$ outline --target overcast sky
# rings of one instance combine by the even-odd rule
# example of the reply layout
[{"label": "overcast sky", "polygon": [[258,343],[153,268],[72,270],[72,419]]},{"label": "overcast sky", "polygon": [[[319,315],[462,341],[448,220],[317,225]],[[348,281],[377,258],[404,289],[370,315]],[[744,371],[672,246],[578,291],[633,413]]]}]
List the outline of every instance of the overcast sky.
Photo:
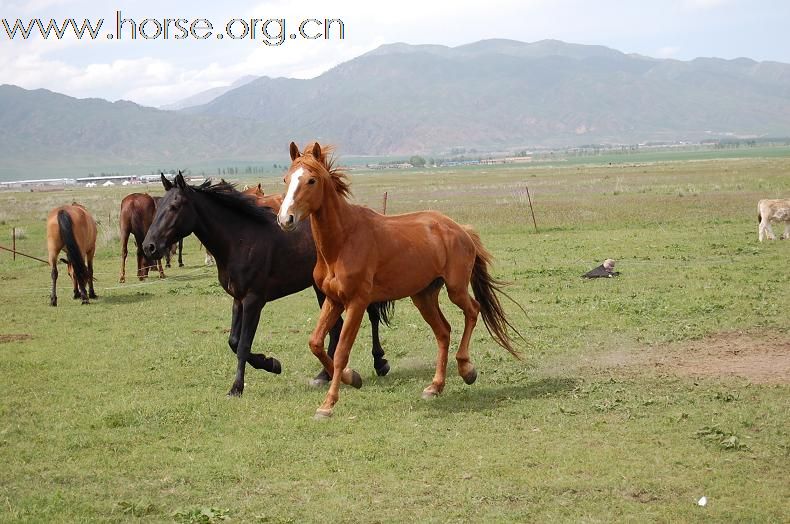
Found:
[{"label": "overcast sky", "polygon": [[[554,0],[487,0],[442,2],[421,0],[373,1],[280,0],[271,2],[228,0],[201,7],[197,2],[141,0],[133,3],[72,0],[0,0],[0,15],[12,29],[17,17],[26,24],[33,18],[62,22],[66,19],[104,21],[96,40],[65,35],[64,39],[35,37],[9,39],[5,27],[0,24],[0,82],[32,89],[42,87],[73,96],[131,100],[141,104],[156,106],[170,103],[209,88],[229,84],[244,74],[311,78],[338,64],[387,43],[436,44],[454,46],[490,38],[506,38],[529,42],[553,38],[574,43],[603,45],[628,53],[685,60],[701,56],[727,58],[746,57],[790,63],[790,0],[648,0],[636,1]],[[127,22],[119,40],[116,35],[116,12],[120,10],[123,18],[145,23],[148,37],[156,37],[157,26],[165,26],[164,19],[186,19],[180,24],[188,29],[195,19],[208,19],[215,29],[206,40],[174,38],[183,35],[171,22],[169,37],[131,40],[131,26]],[[232,39],[224,32],[229,20],[244,19],[285,19],[285,41],[279,46],[265,44],[259,28],[257,38]],[[310,40],[298,35],[299,22],[308,19],[342,19],[345,39],[338,39],[339,25],[331,27],[331,38]],[[242,36],[246,24],[236,20],[232,28],[235,36]],[[322,28],[311,22],[303,30],[312,37]],[[270,35],[276,37],[281,29],[277,22],[267,26]],[[198,21],[194,33],[205,37],[206,30]]]}]

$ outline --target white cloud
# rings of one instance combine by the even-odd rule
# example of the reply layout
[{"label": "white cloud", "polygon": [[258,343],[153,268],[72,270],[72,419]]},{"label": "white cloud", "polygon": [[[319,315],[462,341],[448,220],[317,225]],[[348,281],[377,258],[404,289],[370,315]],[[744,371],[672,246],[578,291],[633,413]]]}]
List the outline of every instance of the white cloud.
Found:
[{"label": "white cloud", "polygon": [[683,4],[685,8],[689,9],[698,10],[704,10],[716,8],[720,7],[728,3],[730,0],[683,0]]}]

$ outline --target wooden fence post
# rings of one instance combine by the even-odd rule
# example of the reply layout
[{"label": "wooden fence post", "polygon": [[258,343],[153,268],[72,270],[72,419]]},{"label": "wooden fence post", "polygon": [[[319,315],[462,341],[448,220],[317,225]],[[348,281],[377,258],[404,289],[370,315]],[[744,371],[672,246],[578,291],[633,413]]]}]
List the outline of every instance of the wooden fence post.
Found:
[{"label": "wooden fence post", "polygon": [[530,208],[534,226],[536,234],[537,232],[538,234],[538,230],[535,217],[533,206],[531,200],[531,198],[530,193],[527,185],[526,187],[525,185],[528,198]]},{"label": "wooden fence post", "polygon": [[383,197],[383,212],[382,214],[386,215],[387,210],[388,192],[385,191]]},{"label": "wooden fence post", "polygon": [[13,260],[16,260],[16,240],[15,227],[12,227],[12,243],[13,255]]}]

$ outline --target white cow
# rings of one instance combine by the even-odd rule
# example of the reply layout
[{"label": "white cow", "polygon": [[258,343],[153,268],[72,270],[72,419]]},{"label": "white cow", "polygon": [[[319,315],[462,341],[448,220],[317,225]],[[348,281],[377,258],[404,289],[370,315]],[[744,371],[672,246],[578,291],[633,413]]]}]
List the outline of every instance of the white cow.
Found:
[{"label": "white cow", "polygon": [[775,240],[775,236],[771,227],[770,221],[785,222],[784,232],[781,238],[786,239],[790,238],[790,199],[763,199],[758,202],[758,219],[759,223],[758,232],[758,238],[761,243],[767,235],[770,240]]}]

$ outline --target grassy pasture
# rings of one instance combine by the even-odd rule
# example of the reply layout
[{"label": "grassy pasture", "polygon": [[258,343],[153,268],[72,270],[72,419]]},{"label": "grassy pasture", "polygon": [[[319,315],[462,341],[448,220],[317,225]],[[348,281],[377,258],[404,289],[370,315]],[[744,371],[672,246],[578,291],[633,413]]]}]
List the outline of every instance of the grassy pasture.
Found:
[{"label": "grassy pasture", "polygon": [[[48,307],[49,271],[41,263],[0,252],[0,461],[0,521],[354,522],[671,521],[787,521],[790,507],[787,373],[780,373],[790,354],[790,241],[757,243],[756,203],[759,198],[790,196],[790,157],[554,167],[499,166],[389,173],[353,172],[355,200],[377,208],[387,190],[389,213],[435,208],[476,227],[497,260],[493,273],[512,282],[508,292],[528,313],[508,308],[526,340],[520,363],[492,342],[480,321],[471,352],[480,375],[475,385],[465,386],[452,367],[444,395],[433,401],[422,401],[419,394],[432,377],[435,349],[432,334],[409,301],[398,302],[393,328],[381,331],[392,370],[388,377],[376,378],[369,354],[369,332],[364,324],[351,358],[366,383],[360,391],[344,389],[333,419],[321,424],[310,418],[325,394],[305,385],[319,367],[306,346],[319,309],[308,291],[266,306],[253,350],[280,358],[284,374],[274,376],[249,368],[243,399],[226,399],[236,362],[226,344],[231,301],[218,285],[214,268],[205,268],[194,236],[186,241],[186,267],[170,269],[167,280],[119,285],[117,210],[125,188],[0,194],[0,244],[9,245],[11,226],[22,230],[16,244],[23,253],[45,256],[44,219],[49,208],[77,199],[101,221],[96,265],[98,301],[87,307],[71,300],[67,276],[61,271],[59,308]],[[767,348],[768,367],[780,376],[766,382],[748,374],[710,373],[712,340],[731,340],[730,350],[743,354]],[[608,257],[617,259],[621,278],[585,282],[578,276]],[[456,344],[463,324],[459,312],[443,298]],[[529,184],[541,232],[533,233],[524,185]],[[671,363],[676,354],[697,365],[689,374]],[[279,178],[264,181],[266,191],[281,191]],[[135,274],[132,256],[126,274]],[[695,504],[704,494],[707,507]]]}]

